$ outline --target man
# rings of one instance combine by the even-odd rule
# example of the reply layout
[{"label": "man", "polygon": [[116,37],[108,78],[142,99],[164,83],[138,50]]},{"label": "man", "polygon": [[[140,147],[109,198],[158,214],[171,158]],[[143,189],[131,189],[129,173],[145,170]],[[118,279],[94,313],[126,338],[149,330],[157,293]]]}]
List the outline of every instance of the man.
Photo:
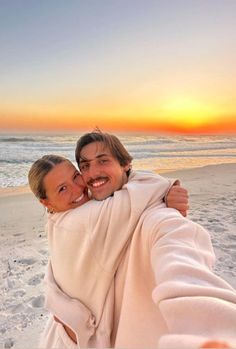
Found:
[{"label": "man", "polygon": [[[92,195],[93,199],[101,201],[114,194],[116,191],[121,189],[123,185],[127,183],[131,172],[131,167],[132,157],[125,148],[117,137],[113,135],[103,133],[98,130],[84,135],[78,140],[75,152],[77,163],[86,184]],[[175,208],[181,212],[183,216],[186,216],[188,205],[188,198],[187,191],[179,186],[179,181],[176,181],[176,185],[170,187],[168,193],[166,193],[165,200],[169,207]],[[75,337],[70,328],[63,324],[68,335],[75,341]],[[54,317],[56,321],[60,320],[58,318]],[[160,177],[163,181],[165,179]]]},{"label": "man", "polygon": [[[116,136],[103,133],[98,130],[93,132],[85,134],[78,140],[75,152],[76,161],[86,184],[91,192],[94,199],[99,200],[103,200],[111,195],[122,187],[128,180],[131,170],[132,164],[131,166],[132,157],[125,148]],[[188,208],[188,195],[186,190],[179,186],[179,181],[176,181],[176,185],[171,187],[165,198],[167,206],[179,210],[183,216],[186,216]]]}]

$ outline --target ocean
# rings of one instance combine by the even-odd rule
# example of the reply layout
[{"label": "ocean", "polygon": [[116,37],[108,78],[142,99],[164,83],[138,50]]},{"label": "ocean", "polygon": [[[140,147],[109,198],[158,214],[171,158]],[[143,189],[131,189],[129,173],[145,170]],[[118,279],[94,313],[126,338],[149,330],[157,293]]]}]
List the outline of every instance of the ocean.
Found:
[{"label": "ocean", "polygon": [[[178,135],[136,134],[138,133],[123,134],[117,133],[117,135],[133,157],[133,168],[138,169],[153,170],[159,172],[198,167],[214,164],[231,163],[236,163],[236,135],[206,135],[202,136],[188,135],[182,136]],[[40,157],[46,154],[56,154],[64,156],[68,158],[75,164],[74,157],[74,151],[76,142],[81,135],[79,132],[75,134],[0,134],[0,188],[23,186],[27,184],[27,174],[32,163]]]}]

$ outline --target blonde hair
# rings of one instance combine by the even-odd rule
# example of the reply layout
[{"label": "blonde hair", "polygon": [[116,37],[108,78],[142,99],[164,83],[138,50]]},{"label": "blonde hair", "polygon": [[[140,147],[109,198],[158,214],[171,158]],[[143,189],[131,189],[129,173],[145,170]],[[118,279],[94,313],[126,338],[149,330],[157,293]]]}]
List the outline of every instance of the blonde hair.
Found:
[{"label": "blonde hair", "polygon": [[57,165],[65,161],[69,162],[71,161],[61,156],[50,154],[51,155],[46,155],[34,162],[29,171],[28,175],[28,179],[29,185],[31,190],[38,199],[45,199],[47,198],[46,191],[44,185],[44,179],[47,174]]}]

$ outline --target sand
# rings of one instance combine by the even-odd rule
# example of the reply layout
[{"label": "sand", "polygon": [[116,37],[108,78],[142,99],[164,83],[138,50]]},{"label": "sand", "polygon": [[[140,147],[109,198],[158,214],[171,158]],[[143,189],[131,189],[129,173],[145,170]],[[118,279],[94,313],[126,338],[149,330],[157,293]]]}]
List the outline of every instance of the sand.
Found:
[{"label": "sand", "polygon": [[[12,190],[10,189],[0,191],[0,208],[1,212],[0,227],[0,267],[1,281],[0,344],[0,348],[30,348],[37,347],[37,341],[47,320],[48,315],[43,306],[44,302],[43,287],[43,278],[48,258],[47,240],[44,231],[46,216],[45,211],[29,191],[27,187]],[[191,207],[188,217],[203,225],[210,231],[217,258],[215,272],[236,288],[236,220],[235,207],[236,199],[235,195],[236,189],[236,164],[225,164],[161,174],[161,175],[179,178],[185,188],[189,190]]]},{"label": "sand", "polygon": [[34,198],[31,193],[23,194],[14,190],[12,194],[4,192],[0,197],[1,224],[0,235],[0,246],[1,251],[0,256],[1,292],[0,333],[0,348],[7,348],[13,347],[24,348],[30,348],[38,337],[43,328],[47,317],[46,312],[43,307],[44,300],[43,293],[43,281],[45,267],[47,263],[48,257],[47,240],[44,231],[44,224],[46,216],[44,210]]}]

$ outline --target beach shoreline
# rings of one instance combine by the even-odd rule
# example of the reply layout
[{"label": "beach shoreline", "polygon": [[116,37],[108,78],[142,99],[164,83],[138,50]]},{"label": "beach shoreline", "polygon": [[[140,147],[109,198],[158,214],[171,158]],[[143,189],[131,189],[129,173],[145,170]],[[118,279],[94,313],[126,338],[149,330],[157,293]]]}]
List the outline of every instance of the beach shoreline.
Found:
[{"label": "beach shoreline", "polygon": [[[0,199],[1,197],[10,196],[19,195],[31,193],[31,192],[30,188],[28,184],[24,185],[18,186],[1,187],[0,190]],[[161,175],[170,175],[170,174],[184,171],[188,170],[192,170],[198,167],[196,167],[192,168],[176,169],[169,170],[171,169],[160,169],[153,171]],[[208,165],[211,166],[219,166],[217,165]],[[199,167],[200,168],[205,167],[207,166],[201,166],[203,167]]]},{"label": "beach shoreline", "polygon": [[[1,288],[0,343],[0,347],[31,348],[32,343],[36,343],[48,318],[48,314],[44,308],[44,290],[43,279],[48,259],[48,251],[47,240],[44,230],[46,216],[45,210],[30,191],[28,185],[23,187],[9,188],[0,191],[1,227],[0,243],[1,255],[0,271],[2,276]],[[236,187],[236,164],[220,164],[168,172],[157,172],[166,177],[178,178],[184,187],[189,190],[190,200],[189,218],[199,223],[209,230],[213,243],[217,259],[215,267],[215,272],[236,288],[236,219],[234,211],[236,201],[235,197]]]},{"label": "beach shoreline", "polygon": [[12,187],[0,188],[0,197],[19,195],[30,193],[31,193],[30,189],[28,185],[26,185],[22,186]]}]

